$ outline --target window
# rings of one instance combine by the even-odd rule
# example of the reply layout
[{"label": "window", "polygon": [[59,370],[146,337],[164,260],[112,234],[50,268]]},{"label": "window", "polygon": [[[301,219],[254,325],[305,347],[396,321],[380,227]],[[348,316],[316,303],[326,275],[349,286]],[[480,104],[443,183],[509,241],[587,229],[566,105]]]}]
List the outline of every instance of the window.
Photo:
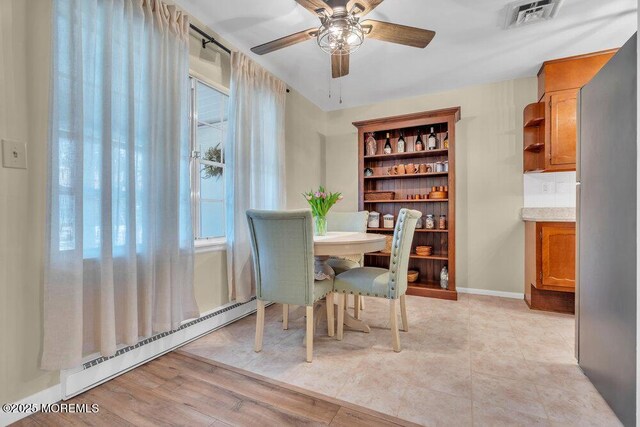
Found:
[{"label": "window", "polygon": [[213,239],[219,240],[225,238],[225,160],[224,143],[227,131],[228,109],[228,95],[194,77],[190,77],[191,87],[191,106],[192,176],[192,198],[194,223],[193,227],[196,240]]}]

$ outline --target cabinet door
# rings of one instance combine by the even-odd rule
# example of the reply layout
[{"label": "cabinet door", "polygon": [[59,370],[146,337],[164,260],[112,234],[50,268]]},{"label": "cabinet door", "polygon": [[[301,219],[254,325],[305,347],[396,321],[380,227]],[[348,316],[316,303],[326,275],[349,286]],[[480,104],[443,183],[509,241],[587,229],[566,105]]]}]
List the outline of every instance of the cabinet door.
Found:
[{"label": "cabinet door", "polygon": [[577,126],[576,128],[577,116],[577,89],[573,89],[550,93],[548,97],[548,141],[546,170],[575,170],[576,158]]},{"label": "cabinet door", "polygon": [[575,290],[576,239],[575,223],[539,223],[540,241],[539,248],[539,260],[540,276],[539,287],[543,289],[560,290],[571,291]]}]

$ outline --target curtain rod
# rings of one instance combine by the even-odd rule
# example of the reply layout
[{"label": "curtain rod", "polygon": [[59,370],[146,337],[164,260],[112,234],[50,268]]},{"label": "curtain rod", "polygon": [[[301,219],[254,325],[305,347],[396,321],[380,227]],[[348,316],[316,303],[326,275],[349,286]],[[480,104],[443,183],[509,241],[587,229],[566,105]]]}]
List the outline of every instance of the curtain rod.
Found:
[{"label": "curtain rod", "polygon": [[196,26],[192,24],[190,24],[190,28],[194,30],[196,32],[203,37],[202,42],[202,48],[204,49],[208,43],[212,43],[216,45],[222,49],[224,51],[229,54],[231,54],[231,50],[219,42],[214,38],[206,33],[202,30]]},{"label": "curtain rod", "polygon": [[[204,49],[208,43],[213,43],[229,54],[231,54],[231,50],[216,40],[216,39],[209,35],[193,24],[190,24],[190,28],[196,32],[203,37],[202,42],[202,48]],[[287,88],[286,91],[288,93],[291,91]]]}]

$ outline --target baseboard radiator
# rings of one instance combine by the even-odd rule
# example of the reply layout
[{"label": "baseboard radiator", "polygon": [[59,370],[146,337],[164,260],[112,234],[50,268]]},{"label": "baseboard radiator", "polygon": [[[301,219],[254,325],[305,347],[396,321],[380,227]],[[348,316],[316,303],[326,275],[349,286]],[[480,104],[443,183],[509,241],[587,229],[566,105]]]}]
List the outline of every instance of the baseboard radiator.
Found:
[{"label": "baseboard radiator", "polygon": [[204,314],[200,317],[185,323],[175,330],[158,334],[143,340],[135,345],[124,347],[118,350],[115,355],[108,357],[98,357],[86,361],[78,368],[61,372],[62,399],[66,400],[92,388],[132,369],[179,347],[208,333],[235,321],[256,311],[256,300],[254,299],[244,303],[232,303],[220,308]]}]

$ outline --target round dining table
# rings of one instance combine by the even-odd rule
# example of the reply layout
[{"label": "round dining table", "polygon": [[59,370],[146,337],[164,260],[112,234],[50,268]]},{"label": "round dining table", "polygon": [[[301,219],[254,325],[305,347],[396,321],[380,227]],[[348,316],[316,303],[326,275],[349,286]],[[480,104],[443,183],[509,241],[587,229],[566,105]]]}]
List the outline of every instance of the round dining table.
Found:
[{"label": "round dining table", "polygon": [[[384,249],[386,245],[386,236],[379,234],[356,232],[329,232],[323,236],[314,236],[315,275],[317,280],[326,280],[334,277],[335,273],[331,267],[327,264],[327,260],[332,256],[338,257],[342,256],[357,255],[380,251]],[[369,333],[370,331],[369,327],[361,320],[354,317],[345,311],[344,324],[351,329]]]}]

